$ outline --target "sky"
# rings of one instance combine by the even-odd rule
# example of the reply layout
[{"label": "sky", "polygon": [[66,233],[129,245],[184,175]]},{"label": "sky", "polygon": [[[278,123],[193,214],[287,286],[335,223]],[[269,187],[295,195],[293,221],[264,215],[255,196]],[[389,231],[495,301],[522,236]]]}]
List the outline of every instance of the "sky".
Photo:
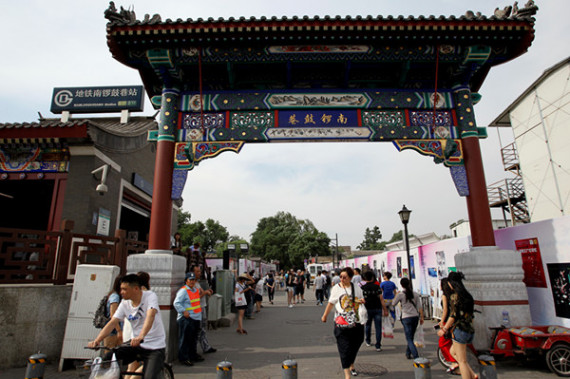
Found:
[{"label": "sky", "polygon": [[[433,232],[440,236],[451,233],[449,225],[467,217],[466,200],[457,194],[448,169],[413,151],[398,152],[391,143],[284,143],[245,145],[240,153],[227,152],[203,162],[189,173],[183,196],[183,210],[191,213],[193,222],[214,219],[227,228],[229,233],[249,240],[260,218],[274,216],[280,211],[289,212],[299,219],[307,219],[340,245],[349,245],[354,248],[362,242],[366,228],[379,227],[385,240],[403,228],[397,213],[405,204],[412,212],[408,228],[411,234],[420,235]],[[37,122],[39,112],[45,117],[58,117],[49,111],[53,87],[124,85],[142,85],[138,72],[112,59],[106,43],[104,11],[108,6],[108,1],[92,0],[81,2],[69,0],[21,0],[6,3],[3,8],[0,45],[3,56],[0,72],[0,122]],[[138,19],[158,13],[165,19],[292,16],[423,15],[462,16],[468,9],[491,17],[495,8],[512,5],[514,1],[410,0],[366,0],[309,2],[297,0],[281,2],[255,0],[241,1],[214,0],[205,2],[132,0],[126,4],[118,0],[116,6],[133,6]],[[569,0],[535,1],[540,8],[536,17],[536,38],[526,54],[510,62],[493,68],[479,92],[483,99],[474,107],[478,126],[487,126],[547,69],[570,55],[570,24],[567,19],[570,9]],[[489,138],[480,140],[487,185],[510,176],[503,169],[499,149],[513,141],[510,129],[488,128]],[[133,115],[151,115],[155,113],[147,99],[144,112]],[[493,218],[503,218],[494,209]]]}]

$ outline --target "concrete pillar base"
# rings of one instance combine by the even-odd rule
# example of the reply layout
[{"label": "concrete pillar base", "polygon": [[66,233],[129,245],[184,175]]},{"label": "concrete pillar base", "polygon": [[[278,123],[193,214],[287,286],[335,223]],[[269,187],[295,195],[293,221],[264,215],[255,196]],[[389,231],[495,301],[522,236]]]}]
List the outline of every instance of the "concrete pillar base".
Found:
[{"label": "concrete pillar base", "polygon": [[501,326],[503,320],[502,311],[508,311],[511,325],[531,325],[531,317],[527,289],[523,282],[524,274],[522,267],[522,258],[520,252],[508,250],[502,250],[497,247],[474,247],[468,252],[455,255],[455,263],[457,270],[462,272],[465,276],[464,285],[475,299],[475,309],[483,313],[475,313],[475,330],[474,347],[478,350],[486,350],[490,348],[493,332],[488,328]]},{"label": "concrete pillar base", "polygon": [[184,257],[172,254],[171,250],[149,250],[144,254],[140,254],[130,255],[127,260],[127,272],[132,273],[144,271],[149,273],[151,280],[150,279],[151,290],[155,292],[158,298],[162,320],[165,328],[167,348],[166,350],[167,360],[170,362],[176,359],[177,355],[177,346],[178,342],[176,316],[177,314],[172,305],[177,291],[183,284],[185,274],[186,260]]}]

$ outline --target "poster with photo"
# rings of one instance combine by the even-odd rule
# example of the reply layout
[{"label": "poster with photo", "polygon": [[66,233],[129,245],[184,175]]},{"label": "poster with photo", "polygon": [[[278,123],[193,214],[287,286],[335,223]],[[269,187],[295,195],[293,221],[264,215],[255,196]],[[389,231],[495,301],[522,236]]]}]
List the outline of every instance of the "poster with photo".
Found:
[{"label": "poster with photo", "polygon": [[402,278],[402,266],[401,257],[397,257],[396,261],[397,263],[397,276],[398,278]]},{"label": "poster with photo", "polygon": [[415,279],[416,276],[415,273],[414,256],[412,255],[410,255],[410,266],[411,278],[414,279]]},{"label": "poster with photo", "polygon": [[547,264],[547,268],[550,279],[551,289],[555,307],[555,313],[557,317],[570,318],[570,263],[553,263],[551,264]]}]

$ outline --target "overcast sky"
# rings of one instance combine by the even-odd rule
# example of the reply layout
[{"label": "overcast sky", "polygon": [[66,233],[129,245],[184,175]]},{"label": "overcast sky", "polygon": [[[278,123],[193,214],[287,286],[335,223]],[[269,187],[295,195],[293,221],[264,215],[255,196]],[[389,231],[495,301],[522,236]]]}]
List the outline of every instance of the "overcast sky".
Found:
[{"label": "overcast sky", "polygon": [[[204,161],[190,173],[184,193],[184,210],[190,212],[194,221],[212,218],[228,228],[229,233],[249,239],[260,218],[272,216],[281,211],[289,212],[298,218],[311,220],[317,228],[334,238],[337,233],[339,244],[355,247],[362,241],[365,229],[377,225],[387,240],[402,227],[397,214],[404,203],[412,211],[409,232],[417,235],[433,232],[439,235],[450,234],[449,225],[468,216],[465,199],[458,196],[447,168],[434,164],[432,159],[411,151],[398,152],[391,143],[299,143],[295,144],[253,144],[244,146],[240,154],[227,152],[216,158]],[[49,110],[53,88],[69,86],[140,85],[139,73],[113,60],[106,45],[104,10],[108,7],[108,1],[92,0],[79,2],[68,0],[21,0],[4,3],[0,45],[3,57],[0,73],[0,122],[35,122],[40,111],[44,117],[54,117]],[[134,6],[138,19],[142,19],[145,13],[162,15],[162,19],[254,16],[395,15],[429,15],[460,16],[470,9],[491,17],[495,8],[514,4],[506,1],[417,0],[287,1],[169,1],[132,0],[128,2],[115,1],[117,6]],[[528,52],[516,60],[492,69],[480,91],[482,99],[475,109],[478,126],[486,126],[526,89],[542,72],[570,55],[570,22],[570,0],[546,0],[536,2],[540,9],[536,17],[536,37]],[[481,140],[488,185],[505,178],[499,153],[500,146],[496,128],[489,128],[489,139]],[[501,137],[504,146],[512,141],[511,130],[502,130]],[[147,101],[143,115],[155,113]]]}]

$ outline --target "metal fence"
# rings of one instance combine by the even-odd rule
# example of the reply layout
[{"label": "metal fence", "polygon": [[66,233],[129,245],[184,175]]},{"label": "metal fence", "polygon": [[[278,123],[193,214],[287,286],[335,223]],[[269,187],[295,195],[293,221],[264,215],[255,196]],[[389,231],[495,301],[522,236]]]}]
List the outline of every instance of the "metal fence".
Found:
[{"label": "metal fence", "polygon": [[0,228],[0,284],[26,283],[31,284],[43,283],[64,284],[73,281],[77,264],[91,264],[116,265],[120,267],[123,275],[126,271],[126,259],[129,254],[143,253],[148,247],[146,242],[127,239],[125,230],[116,230],[114,237],[80,234],[73,233],[73,221],[65,220],[62,224],[61,231],[44,231],[20,229]]}]

